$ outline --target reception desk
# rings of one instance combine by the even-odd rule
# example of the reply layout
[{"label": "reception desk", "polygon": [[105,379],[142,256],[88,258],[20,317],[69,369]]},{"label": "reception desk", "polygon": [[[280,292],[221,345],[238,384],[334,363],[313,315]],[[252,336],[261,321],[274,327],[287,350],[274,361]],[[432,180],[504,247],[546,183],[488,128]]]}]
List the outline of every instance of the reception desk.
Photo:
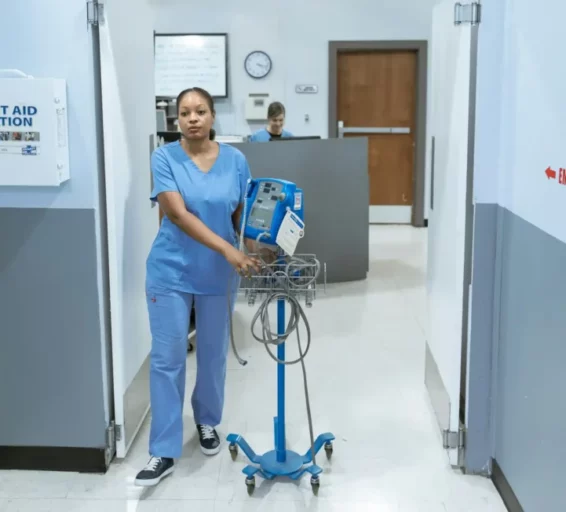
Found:
[{"label": "reception desk", "polygon": [[295,183],[304,190],[305,218],[305,236],[299,244],[298,253],[315,253],[322,264],[326,263],[328,284],[366,279],[369,266],[369,202],[368,151],[366,138],[345,138],[347,139],[293,140],[264,143],[244,143],[232,144],[246,155],[254,178],[276,178],[285,179]]}]

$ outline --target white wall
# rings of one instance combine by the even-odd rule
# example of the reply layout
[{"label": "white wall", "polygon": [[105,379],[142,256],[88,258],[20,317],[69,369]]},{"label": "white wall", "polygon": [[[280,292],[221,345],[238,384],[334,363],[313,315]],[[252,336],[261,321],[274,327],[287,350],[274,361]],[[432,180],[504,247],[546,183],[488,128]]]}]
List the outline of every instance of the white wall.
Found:
[{"label": "white wall", "polygon": [[477,70],[477,88],[475,148],[474,185],[474,202],[479,203],[497,203],[498,197],[500,161],[501,103],[503,98],[502,81],[503,52],[504,44],[501,36],[504,23],[505,2],[498,0],[488,0],[482,3],[482,20],[479,28]]},{"label": "white wall", "polygon": [[97,152],[97,138],[95,121],[93,51],[92,36],[86,24],[86,3],[66,0],[54,0],[47,2],[36,0],[20,0],[10,3],[8,11],[4,7],[0,19],[0,47],[4,48],[0,57],[0,69],[19,69],[36,77],[66,78],[68,86],[69,133],[70,141],[70,167],[71,179],[60,187],[46,188],[0,187],[0,207],[95,208],[98,203],[98,175],[100,164]]},{"label": "white wall", "polygon": [[478,101],[478,121],[476,133],[476,199],[480,202],[495,202],[562,241],[566,241],[566,224],[563,219],[566,208],[566,186],[558,184],[558,180],[548,180],[544,172],[549,165],[556,171],[566,166],[566,123],[566,102],[564,98],[564,84],[566,80],[566,65],[562,54],[563,44],[561,33],[562,21],[566,15],[566,4],[558,0],[545,0],[543,8],[533,8],[533,4],[525,0],[507,0],[500,4],[495,0],[487,0],[484,4],[484,13],[480,34]]},{"label": "white wall", "polygon": [[[287,108],[287,127],[297,135],[315,134],[327,137],[328,127],[328,41],[333,40],[393,40],[398,39],[429,40],[431,31],[431,10],[435,0],[355,0],[351,3],[340,0],[289,0],[282,2],[251,0],[220,0],[212,3],[175,0],[152,0],[155,10],[155,28],[157,32],[225,32],[229,33],[230,73],[230,99],[217,104],[219,134],[250,133],[250,127],[244,118],[244,100],[250,92],[269,92],[273,100],[282,101]],[[257,82],[246,75],[243,62],[247,53],[259,49],[268,52],[273,60],[273,70],[266,79]],[[299,95],[295,93],[295,84],[315,84],[319,86],[319,95]],[[310,123],[304,121],[305,113],[310,116]]]},{"label": "white wall", "polygon": [[533,8],[533,4],[525,0],[507,0],[505,11],[505,40],[502,88],[503,92],[501,136],[502,148],[500,161],[501,173],[499,203],[514,213],[557,238],[566,242],[566,224],[563,219],[566,209],[566,187],[546,178],[544,171],[549,166],[558,171],[560,167],[566,167],[566,123],[566,102],[564,96],[564,85],[566,81],[566,65],[564,59],[563,21],[566,15],[566,4],[559,0],[545,0],[540,8]]}]

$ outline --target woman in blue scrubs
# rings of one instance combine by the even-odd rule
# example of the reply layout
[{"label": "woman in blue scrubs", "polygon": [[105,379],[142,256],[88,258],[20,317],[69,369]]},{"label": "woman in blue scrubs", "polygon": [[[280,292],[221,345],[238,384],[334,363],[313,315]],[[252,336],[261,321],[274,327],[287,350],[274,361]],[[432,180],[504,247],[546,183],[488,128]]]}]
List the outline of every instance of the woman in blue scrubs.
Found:
[{"label": "woman in blue scrubs", "polygon": [[279,102],[274,102],[269,105],[267,117],[268,117],[268,123],[267,127],[255,132],[255,133],[250,136],[250,142],[267,142],[274,138],[288,138],[293,136],[291,133],[283,129],[285,121],[285,116],[286,112],[283,104]]},{"label": "woman in blue scrubs", "polygon": [[149,448],[151,457],[147,465],[136,477],[136,485],[153,486],[174,470],[174,459],[181,457],[183,445],[183,417],[188,332],[191,307],[195,305],[198,337],[197,360],[197,378],[191,401],[202,451],[207,455],[218,454],[221,442],[215,428],[220,423],[223,409],[227,354],[229,343],[229,296],[234,299],[239,283],[237,272],[242,275],[259,270],[259,261],[236,249],[245,191],[251,174],[244,154],[234,147],[214,142],[213,124],[215,116],[213,100],[208,92],[199,88],[182,91],[177,100],[178,118],[182,140],[157,148],[152,156],[153,189],[151,200],[157,201],[165,214],[147,260],[146,292],[152,338],[150,380],[150,389],[152,416]]}]

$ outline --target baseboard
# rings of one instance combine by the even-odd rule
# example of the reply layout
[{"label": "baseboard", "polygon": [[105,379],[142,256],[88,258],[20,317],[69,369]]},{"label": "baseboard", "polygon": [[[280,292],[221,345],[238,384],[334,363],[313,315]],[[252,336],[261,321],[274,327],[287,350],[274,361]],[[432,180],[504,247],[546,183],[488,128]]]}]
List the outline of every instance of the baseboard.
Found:
[{"label": "baseboard", "polygon": [[105,458],[105,450],[100,448],[39,447],[22,447],[0,446],[0,470],[31,470],[48,471],[94,473],[105,473],[108,469]]},{"label": "baseboard", "polygon": [[412,206],[396,205],[370,205],[369,210],[369,224],[394,224],[409,225],[411,224]]},{"label": "baseboard", "polygon": [[509,512],[525,512],[514,492],[497,461],[493,458],[492,463],[492,480],[495,486],[503,500]]}]

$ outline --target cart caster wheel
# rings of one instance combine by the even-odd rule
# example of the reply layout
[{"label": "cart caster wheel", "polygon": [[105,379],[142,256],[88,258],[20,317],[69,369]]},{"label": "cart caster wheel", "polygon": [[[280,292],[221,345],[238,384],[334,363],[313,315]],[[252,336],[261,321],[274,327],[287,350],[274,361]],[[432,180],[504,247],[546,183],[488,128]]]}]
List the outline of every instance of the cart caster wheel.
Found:
[{"label": "cart caster wheel", "polygon": [[313,493],[316,496],[318,496],[318,494],[320,487],[320,478],[318,477],[313,476],[312,478],[311,476],[311,485]]},{"label": "cart caster wheel", "polygon": [[232,460],[236,460],[239,450],[238,451],[238,446],[235,444],[231,444],[229,445],[229,449],[232,459]]},{"label": "cart caster wheel", "polygon": [[324,447],[325,451],[326,454],[328,459],[332,459],[331,458],[333,454],[333,445],[330,441],[329,443],[326,443]]},{"label": "cart caster wheel", "polygon": [[245,482],[247,487],[248,495],[252,495],[255,489],[255,477],[250,477],[252,478],[246,478]]},{"label": "cart caster wheel", "polygon": [[194,346],[192,342],[189,342],[188,347],[188,353],[192,353],[194,350]]}]

